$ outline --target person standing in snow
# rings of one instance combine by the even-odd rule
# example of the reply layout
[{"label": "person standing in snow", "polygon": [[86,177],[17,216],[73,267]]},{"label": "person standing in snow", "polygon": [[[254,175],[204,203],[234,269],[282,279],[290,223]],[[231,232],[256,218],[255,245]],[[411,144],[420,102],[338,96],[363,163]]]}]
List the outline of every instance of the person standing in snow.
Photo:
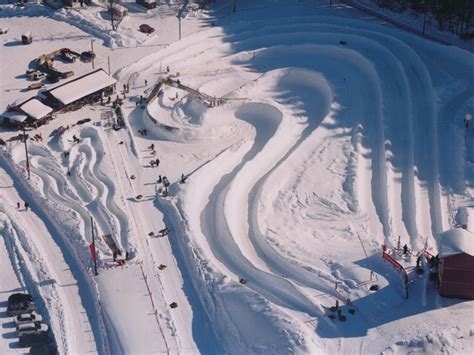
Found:
[{"label": "person standing in snow", "polygon": [[21,202],[17,202],[17,209],[20,209],[21,204],[19,203]]},{"label": "person standing in snow", "polygon": [[29,205],[26,201],[24,204],[24,206],[26,211],[28,211]]},{"label": "person standing in snow", "polygon": [[419,268],[420,266],[421,259],[421,255],[419,255],[416,261],[416,268]]},{"label": "person standing in snow", "polygon": [[406,243],[403,247],[403,253],[404,255],[408,254],[408,247]]}]

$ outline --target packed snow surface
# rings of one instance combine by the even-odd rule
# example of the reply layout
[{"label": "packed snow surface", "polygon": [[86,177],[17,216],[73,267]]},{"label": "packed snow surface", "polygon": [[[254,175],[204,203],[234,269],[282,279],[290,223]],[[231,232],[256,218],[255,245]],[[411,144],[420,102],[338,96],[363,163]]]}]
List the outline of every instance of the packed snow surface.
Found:
[{"label": "packed snow surface", "polygon": [[[0,51],[8,68],[0,67],[3,108],[15,100],[27,98],[23,74],[32,59],[65,46],[78,51],[88,49],[91,36],[98,38],[96,67],[106,70],[110,57],[118,90],[111,98],[121,97],[126,128],[112,130],[111,105],[88,105],[76,111],[58,114],[52,122],[30,133],[42,133],[42,140],[28,140],[30,176],[28,180],[23,142],[9,141],[0,154],[1,199],[0,217],[2,270],[0,295],[24,288],[39,299],[61,353],[175,353],[234,354],[325,353],[330,354],[468,353],[474,346],[474,308],[471,301],[440,298],[430,279],[426,262],[420,259],[425,271],[421,276],[415,270],[417,255],[425,249],[437,255],[436,235],[460,223],[461,212],[474,205],[473,128],[462,119],[474,111],[474,57],[469,51],[442,45],[392,27],[342,4],[329,7],[327,1],[239,0],[234,14],[232,1],[218,1],[202,11],[196,4],[160,4],[159,9],[146,11],[135,4],[126,4],[130,12],[116,32],[105,31],[108,16],[96,8],[52,12],[38,5],[26,11],[39,40],[25,47],[15,43],[20,13],[9,6],[0,17],[0,26],[11,28]],[[98,74],[90,83],[62,86],[61,101],[67,103],[113,82]],[[408,272],[408,299],[401,272],[382,259],[381,244],[390,249],[407,244],[409,255],[391,254]],[[89,248],[94,234],[100,275],[94,275]],[[91,70],[87,63],[57,63],[81,75]],[[118,266],[104,235],[121,251],[118,259],[130,258]],[[157,28],[150,37],[136,30],[142,22]],[[337,301],[345,321],[329,318]],[[176,15],[181,8],[182,39],[178,40]],[[29,200],[31,211],[16,209],[16,202]],[[16,351],[7,335],[1,349]],[[59,137],[52,132],[60,126],[69,128]],[[11,130],[0,133],[6,139],[18,133]],[[88,124],[74,124],[82,118],[92,118]],[[164,187],[163,175],[171,184]]]}]

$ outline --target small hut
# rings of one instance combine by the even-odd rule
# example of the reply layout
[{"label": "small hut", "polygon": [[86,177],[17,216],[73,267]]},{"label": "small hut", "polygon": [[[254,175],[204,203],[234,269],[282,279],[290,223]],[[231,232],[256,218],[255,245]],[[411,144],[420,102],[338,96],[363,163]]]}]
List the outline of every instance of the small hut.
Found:
[{"label": "small hut", "polygon": [[6,111],[8,112],[4,112],[1,116],[2,120],[2,124],[11,126],[15,126],[19,128],[22,128],[26,126],[28,117],[24,114],[19,112],[11,111]]},{"label": "small hut", "polygon": [[455,228],[439,234],[437,240],[440,261],[439,268],[439,294],[444,297],[470,299],[474,299],[474,234],[462,228]]}]

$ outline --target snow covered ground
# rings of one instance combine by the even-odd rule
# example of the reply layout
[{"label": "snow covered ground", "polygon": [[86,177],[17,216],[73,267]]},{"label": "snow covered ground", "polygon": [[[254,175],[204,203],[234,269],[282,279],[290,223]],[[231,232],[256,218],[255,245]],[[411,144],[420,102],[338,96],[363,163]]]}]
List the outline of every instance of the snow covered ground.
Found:
[{"label": "snow covered ground", "polygon": [[[407,244],[415,254],[425,248],[436,254],[435,235],[455,224],[458,207],[473,206],[472,130],[464,130],[464,114],[474,112],[474,55],[461,49],[437,44],[382,23],[344,5],[329,7],[327,1],[259,1],[239,0],[234,14],[231,1],[217,1],[203,11],[191,3],[182,16],[183,39],[178,40],[176,15],[181,4],[162,4],[155,10],[146,11],[134,4],[127,4],[130,14],[113,34],[101,8],[55,11],[29,3],[24,11],[6,5],[0,15],[0,27],[9,27],[9,33],[1,35],[0,108],[35,95],[23,89],[29,84],[23,74],[37,56],[65,47],[81,52],[90,48],[91,38],[98,57],[94,65],[108,71],[108,56],[119,95],[125,82],[131,86],[122,108],[126,117],[126,129],[115,131],[100,116],[111,107],[95,105],[59,115],[51,123],[32,132],[42,134],[43,142],[28,141],[31,179],[27,180],[24,145],[10,141],[0,154],[1,306],[15,290],[25,289],[33,294],[53,331],[60,353],[301,353],[468,353],[474,346],[474,313],[472,302],[440,298],[427,277],[414,273],[415,256],[401,260],[409,272],[409,296],[406,300],[401,275],[381,258],[380,245]],[[135,102],[149,94],[158,80],[167,76],[208,96],[222,99],[220,106],[210,107],[196,96],[175,86],[162,85],[162,94],[143,108]],[[114,264],[111,251],[100,236],[109,233],[123,253],[128,252],[130,257],[123,267]],[[3,317],[0,352],[18,352],[9,328],[10,319]],[[94,277],[89,249],[93,227],[98,236],[99,275]],[[75,71],[76,76],[91,69],[90,63],[57,63],[58,68]],[[330,320],[327,309],[338,300],[348,321]],[[35,38],[30,46],[17,44],[26,20]],[[168,197],[157,197],[159,175],[166,175],[171,183]],[[155,26],[156,32],[148,37],[136,29],[142,22]],[[70,127],[59,139],[50,134],[55,128]],[[31,212],[15,208],[18,201],[29,201]],[[6,140],[18,132],[2,130],[0,138]],[[87,116],[93,120],[81,126],[74,123]],[[348,314],[347,298],[351,300],[355,314]],[[171,230],[166,237],[157,232],[166,226]],[[150,167],[150,161],[159,158],[159,167]],[[368,288],[375,283],[380,287],[375,293]]]}]

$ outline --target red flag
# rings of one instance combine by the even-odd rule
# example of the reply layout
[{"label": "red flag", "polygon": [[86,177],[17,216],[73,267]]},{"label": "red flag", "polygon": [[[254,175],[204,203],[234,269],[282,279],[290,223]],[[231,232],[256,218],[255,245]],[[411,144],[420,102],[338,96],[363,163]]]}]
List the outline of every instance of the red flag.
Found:
[{"label": "red flag", "polygon": [[94,246],[94,243],[91,243],[89,246],[89,248],[93,261],[96,262],[96,254]]}]

